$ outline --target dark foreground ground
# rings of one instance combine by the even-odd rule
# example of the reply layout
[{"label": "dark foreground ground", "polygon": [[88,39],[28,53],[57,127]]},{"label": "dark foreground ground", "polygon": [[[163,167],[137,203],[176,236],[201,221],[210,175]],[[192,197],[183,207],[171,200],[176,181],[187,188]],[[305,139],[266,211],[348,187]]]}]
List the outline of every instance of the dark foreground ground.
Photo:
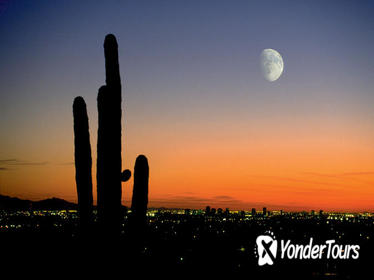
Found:
[{"label": "dark foreground ground", "polygon": [[[25,272],[32,274],[45,272],[58,274],[84,273],[88,277],[100,273],[117,273],[123,278],[131,272],[142,273],[174,277],[191,276],[195,279],[219,275],[229,275],[229,279],[294,279],[372,279],[374,269],[373,246],[374,234],[374,217],[357,215],[348,217],[343,215],[329,216],[312,216],[300,213],[264,217],[260,214],[254,217],[237,214],[217,214],[208,216],[203,214],[174,214],[166,211],[153,213],[148,219],[148,225],[142,243],[138,244],[134,238],[129,235],[126,214],[120,239],[101,239],[95,235],[95,230],[86,238],[82,238],[78,230],[78,219],[75,211],[39,211],[35,212],[25,211],[2,211],[0,219],[0,270],[4,272],[8,270],[14,273]],[[320,260],[286,260],[277,258],[273,266],[267,265],[260,267],[255,253],[257,236],[269,230],[273,231],[277,239],[292,240],[293,243],[307,244],[312,236],[316,244],[322,244],[327,240],[333,239],[340,244],[360,244],[360,254],[358,259],[328,260],[324,258]]]}]

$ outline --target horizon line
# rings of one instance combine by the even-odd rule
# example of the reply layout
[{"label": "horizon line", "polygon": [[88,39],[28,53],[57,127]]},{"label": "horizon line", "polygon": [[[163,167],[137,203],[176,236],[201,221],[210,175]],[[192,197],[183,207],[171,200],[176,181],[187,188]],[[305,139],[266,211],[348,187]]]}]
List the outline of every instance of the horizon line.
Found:
[{"label": "horizon line", "polygon": [[[211,206],[211,204],[206,204],[199,206],[161,206],[153,205],[146,207],[149,209],[155,209],[178,210],[187,210],[185,209],[194,210],[205,210],[205,208],[209,206],[212,209],[223,209],[221,210],[229,209],[229,211],[242,211],[251,212],[253,208],[258,213],[263,212],[263,208],[266,208],[266,211],[274,212],[275,211],[280,211],[292,213],[310,212],[314,210],[317,215],[322,209],[323,213],[355,213],[357,214],[364,213],[374,213],[374,209],[342,209],[324,210],[323,207],[313,208],[312,207],[294,206],[295,207],[285,205],[283,209],[279,207],[272,207],[271,204],[267,206],[265,203],[263,206],[245,207],[241,208],[236,206],[232,208],[226,206],[222,207]],[[37,199],[20,198],[15,196],[0,194],[0,196],[3,196],[15,199],[28,200],[32,202],[36,202],[51,199],[60,199],[73,204],[78,205],[78,202],[65,199],[54,196],[51,196],[47,198]],[[121,200],[121,207],[122,206],[130,208],[122,203],[127,202],[132,202],[129,200]],[[94,203],[93,206],[97,208],[97,203]],[[169,202],[173,203],[172,200]]]}]

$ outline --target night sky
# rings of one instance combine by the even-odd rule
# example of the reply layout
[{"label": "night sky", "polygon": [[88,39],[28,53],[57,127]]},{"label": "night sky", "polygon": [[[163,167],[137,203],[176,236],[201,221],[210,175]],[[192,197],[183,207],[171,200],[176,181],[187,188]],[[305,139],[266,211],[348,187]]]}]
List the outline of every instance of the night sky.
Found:
[{"label": "night sky", "polygon": [[[237,209],[266,206],[270,209],[301,210],[374,210],[374,3],[370,1],[105,1],[24,1],[0,0],[0,194],[30,199],[41,199],[55,196],[76,202],[75,186],[72,105],[75,96],[82,95],[87,102],[94,164],[96,160],[97,115],[96,97],[99,87],[105,83],[103,41],[106,34],[112,33],[117,37],[123,90],[123,167],[132,169],[138,153],[147,155],[150,166],[150,206],[202,208],[207,205]],[[282,55],[285,67],[282,76],[275,82],[267,82],[262,75],[259,60],[261,51],[266,48],[275,49]],[[133,186],[131,180],[124,184],[124,204],[128,205]]]}]

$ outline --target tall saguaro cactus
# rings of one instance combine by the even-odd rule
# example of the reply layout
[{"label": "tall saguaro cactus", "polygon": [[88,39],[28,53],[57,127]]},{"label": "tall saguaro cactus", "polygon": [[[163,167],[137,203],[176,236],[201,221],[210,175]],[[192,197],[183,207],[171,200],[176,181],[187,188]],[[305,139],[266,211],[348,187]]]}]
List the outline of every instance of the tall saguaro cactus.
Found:
[{"label": "tall saguaro cactus", "polygon": [[[104,237],[116,237],[120,233],[121,217],[121,182],[127,181],[131,176],[131,170],[122,171],[121,139],[122,135],[121,128],[121,104],[122,100],[118,58],[118,46],[115,36],[110,34],[105,37],[104,47],[106,76],[106,84],[100,88],[97,99],[98,111],[97,165],[97,195],[99,228]],[[91,222],[92,216],[92,181],[91,168],[92,164],[87,112],[85,103],[82,97],[77,97],[74,101],[73,109],[74,117],[75,149],[76,179],[81,223],[88,226]],[[135,166],[134,187],[132,203],[134,230],[140,225],[145,225],[148,199],[148,185],[149,171],[147,158],[141,154],[136,160]]]},{"label": "tall saguaro cactus", "polygon": [[105,232],[118,232],[120,224],[121,202],[121,181],[122,177],[121,172],[122,165],[121,146],[121,84],[119,71],[118,54],[118,47],[116,38],[110,34],[106,36],[104,45],[106,76],[106,85],[101,87],[99,91],[97,100],[98,104],[98,115],[99,121],[97,147],[97,183],[98,205],[98,216],[101,227]]},{"label": "tall saguaro cactus", "polygon": [[93,201],[92,192],[92,164],[90,140],[88,119],[85,100],[81,97],[76,97],[73,104],[74,128],[75,159],[76,179],[77,190],[81,229],[87,231],[92,221],[92,205]]}]

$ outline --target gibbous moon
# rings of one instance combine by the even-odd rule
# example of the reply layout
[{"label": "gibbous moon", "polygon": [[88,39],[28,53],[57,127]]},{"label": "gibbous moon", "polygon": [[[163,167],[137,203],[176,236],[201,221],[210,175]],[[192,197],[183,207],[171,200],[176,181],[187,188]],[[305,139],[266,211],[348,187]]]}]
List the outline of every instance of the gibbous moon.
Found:
[{"label": "gibbous moon", "polygon": [[261,64],[262,72],[266,80],[270,81],[271,82],[276,81],[281,75],[283,71],[284,67],[284,65],[282,57],[276,50],[270,49],[264,49],[261,54]]}]

